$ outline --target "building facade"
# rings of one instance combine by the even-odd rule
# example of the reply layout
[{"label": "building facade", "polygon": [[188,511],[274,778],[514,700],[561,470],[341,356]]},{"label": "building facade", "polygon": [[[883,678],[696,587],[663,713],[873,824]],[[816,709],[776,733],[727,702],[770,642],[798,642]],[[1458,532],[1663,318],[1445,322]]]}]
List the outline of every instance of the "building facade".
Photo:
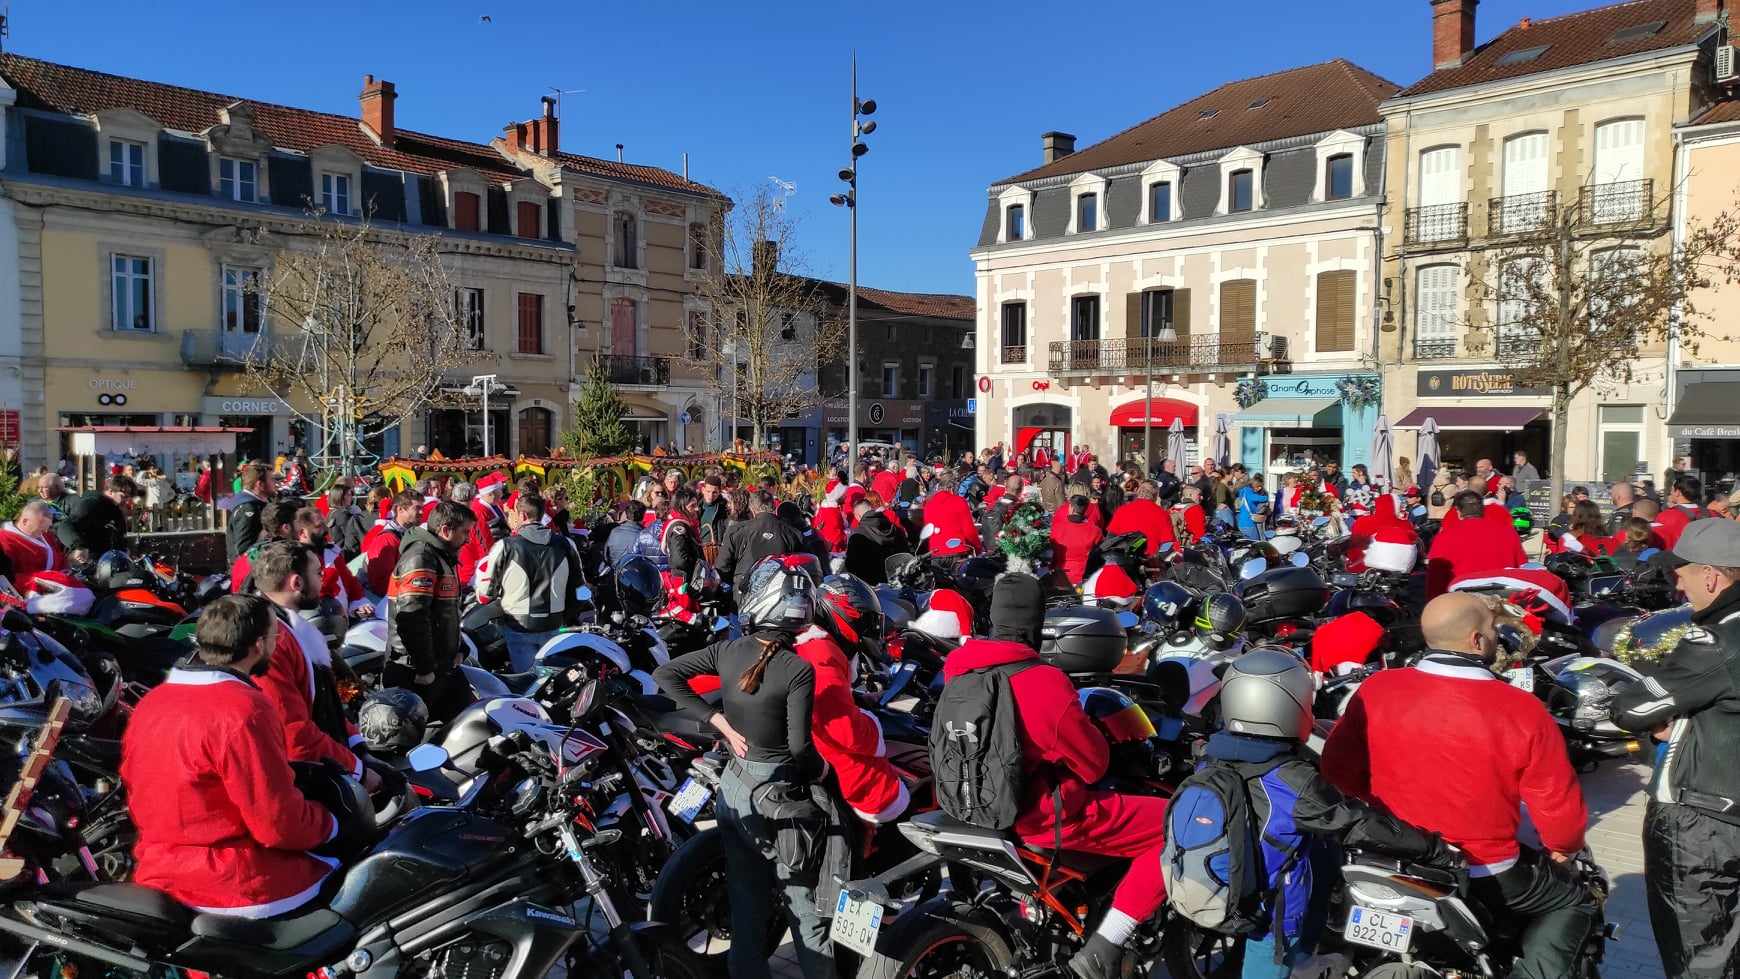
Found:
[{"label": "building facade", "polygon": [[[1550,19],[1521,21],[1482,46],[1474,45],[1477,0],[1431,0],[1433,72],[1384,102],[1388,199],[1384,213],[1386,322],[1382,354],[1385,410],[1397,429],[1416,429],[1429,417],[1437,422],[1444,463],[1462,468],[1488,457],[1507,470],[1511,452],[1522,450],[1545,473],[1551,444],[1550,389],[1522,387],[1508,367],[1537,347],[1540,338],[1520,322],[1519,304],[1500,300],[1499,276],[1526,272],[1498,266],[1539,261],[1517,253],[1514,243],[1563,222],[1595,263],[1614,249],[1664,250],[1672,246],[1675,128],[1696,117],[1706,103],[1719,0],[1638,0]],[[1664,344],[1642,350],[1629,384],[1597,383],[1577,396],[1570,407],[1564,475],[1571,481],[1606,481],[1664,468],[1671,451],[1661,424],[1670,393],[1669,352]],[[1413,440],[1402,436],[1397,449],[1407,455]]]},{"label": "building facade", "polygon": [[1376,286],[1382,259],[1376,228],[1382,202],[1385,144],[1378,105],[1399,87],[1339,59],[1224,85],[1079,152],[1072,135],[1046,133],[1042,166],[992,184],[975,261],[978,315],[975,433],[980,446],[1001,442],[1022,453],[1040,445],[1055,453],[1083,444],[1104,461],[1159,460],[1175,419],[1187,431],[1188,463],[1201,456],[1219,429],[1227,431],[1233,458],[1270,475],[1329,458],[1350,464],[1366,460],[1376,409]]}]

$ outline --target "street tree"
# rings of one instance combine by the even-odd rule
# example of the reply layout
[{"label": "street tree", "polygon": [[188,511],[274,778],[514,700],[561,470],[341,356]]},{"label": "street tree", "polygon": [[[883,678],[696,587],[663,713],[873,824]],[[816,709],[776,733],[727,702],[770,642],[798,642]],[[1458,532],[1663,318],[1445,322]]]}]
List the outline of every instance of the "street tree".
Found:
[{"label": "street tree", "polygon": [[1713,337],[1705,304],[1713,287],[1734,284],[1740,277],[1740,212],[1733,209],[1688,227],[1679,248],[1669,240],[1666,198],[1650,199],[1647,181],[1586,188],[1574,206],[1556,208],[1530,203],[1525,212],[1494,215],[1497,244],[1476,254],[1466,268],[1470,316],[1465,341],[1470,354],[1489,354],[1513,373],[1517,386],[1547,388],[1551,397],[1551,500],[1563,498],[1571,402],[1583,391],[1599,385],[1626,385],[1636,378],[1645,359],[1662,359],[1671,344],[1694,356],[1701,340]]},{"label": "street tree", "polygon": [[755,449],[766,448],[768,432],[783,420],[807,414],[825,402],[817,381],[820,367],[843,356],[845,326],[828,303],[816,280],[806,275],[795,239],[796,224],[782,197],[763,187],[714,223],[711,236],[716,254],[697,290],[710,312],[688,317],[682,364],[709,379],[721,399],[723,415],[750,421]]},{"label": "street tree", "polygon": [[618,397],[607,367],[601,357],[593,359],[575,404],[575,419],[573,427],[563,435],[562,443],[565,453],[574,458],[585,459],[617,455],[632,448],[634,444],[634,434],[622,420],[624,405]]},{"label": "street tree", "polygon": [[260,290],[269,327],[246,353],[244,363],[248,376],[284,404],[314,432],[325,433],[321,454],[348,475],[356,470],[365,442],[413,419],[438,399],[452,372],[466,363],[466,335],[438,235],[407,235],[378,229],[368,219],[353,222],[313,217],[305,234],[282,240]]}]

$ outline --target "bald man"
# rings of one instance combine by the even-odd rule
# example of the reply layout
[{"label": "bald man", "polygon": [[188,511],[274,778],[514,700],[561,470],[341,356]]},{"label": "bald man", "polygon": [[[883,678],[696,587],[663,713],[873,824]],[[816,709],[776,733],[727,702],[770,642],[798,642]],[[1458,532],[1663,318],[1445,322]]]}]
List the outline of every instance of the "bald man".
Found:
[{"label": "bald man", "polygon": [[[1429,649],[1415,667],[1380,671],[1363,684],[1324,746],[1321,771],[1339,790],[1385,807],[1401,820],[1438,833],[1467,853],[1473,895],[1495,914],[1528,919],[1512,976],[1542,979],[1571,975],[1576,954],[1599,920],[1598,906],[1564,862],[1583,847],[1587,812],[1558,727],[1536,696],[1506,683],[1490,670],[1499,650],[1493,609],[1479,596],[1451,592],[1433,599],[1422,612],[1421,627]],[[1547,852],[1522,846],[1516,838],[1522,805],[1527,806]]]}]

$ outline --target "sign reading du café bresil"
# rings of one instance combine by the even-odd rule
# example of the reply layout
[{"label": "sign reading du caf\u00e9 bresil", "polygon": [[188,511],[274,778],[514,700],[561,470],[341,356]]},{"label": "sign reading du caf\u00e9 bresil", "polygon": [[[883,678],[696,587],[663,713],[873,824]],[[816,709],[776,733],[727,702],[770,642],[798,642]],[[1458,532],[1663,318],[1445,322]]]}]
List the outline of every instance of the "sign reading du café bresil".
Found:
[{"label": "sign reading du caf\u00e9 bresil", "polygon": [[1465,370],[1420,370],[1417,375],[1417,397],[1546,396],[1551,392],[1543,387],[1519,385],[1512,371],[1489,369]]}]

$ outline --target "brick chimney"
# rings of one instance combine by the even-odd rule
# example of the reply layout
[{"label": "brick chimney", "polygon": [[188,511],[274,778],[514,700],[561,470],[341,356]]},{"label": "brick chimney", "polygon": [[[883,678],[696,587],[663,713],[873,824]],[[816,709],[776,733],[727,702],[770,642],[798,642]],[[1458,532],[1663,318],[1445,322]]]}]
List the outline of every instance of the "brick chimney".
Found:
[{"label": "brick chimney", "polygon": [[555,111],[555,98],[545,95],[541,99],[542,110],[540,118],[511,124],[504,128],[505,140],[510,149],[528,152],[547,158],[553,157],[558,151],[558,121]]},{"label": "brick chimney", "polygon": [[780,253],[779,242],[771,240],[761,240],[752,245],[752,271],[754,275],[765,278],[777,274],[779,269]]},{"label": "brick chimney", "polygon": [[1061,131],[1051,131],[1042,134],[1043,162],[1048,164],[1071,154],[1075,151],[1075,136]]},{"label": "brick chimney", "polygon": [[1715,21],[1721,13],[1723,6],[1723,0],[1696,0],[1695,13],[1695,22],[1702,24]]},{"label": "brick chimney", "polygon": [[359,97],[361,120],[379,139],[383,146],[392,146],[395,138],[394,108],[396,93],[393,83],[383,80],[377,81],[372,74],[365,74],[364,87]]},{"label": "brick chimney", "polygon": [[1433,11],[1433,65],[1435,70],[1456,67],[1464,63],[1475,47],[1476,10],[1479,0],[1430,0]]}]

